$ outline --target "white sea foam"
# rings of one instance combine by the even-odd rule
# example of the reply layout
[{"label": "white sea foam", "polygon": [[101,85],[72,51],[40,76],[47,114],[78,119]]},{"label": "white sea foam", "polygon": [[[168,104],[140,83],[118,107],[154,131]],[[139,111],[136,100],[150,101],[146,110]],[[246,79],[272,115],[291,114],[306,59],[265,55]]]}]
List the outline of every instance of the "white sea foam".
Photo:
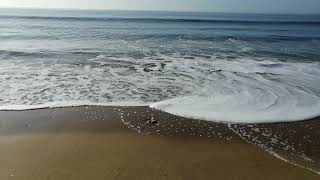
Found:
[{"label": "white sea foam", "polygon": [[[282,62],[275,59],[257,58],[253,59],[243,58],[228,60],[220,56],[204,58],[202,54],[192,54],[191,58],[183,54],[176,53],[165,55],[154,51],[154,57],[147,56],[141,59],[109,57],[103,54],[84,62],[73,61],[67,62],[42,62],[13,60],[0,62],[0,110],[21,110],[52,107],[62,107],[88,105],[119,105],[111,102],[142,102],[146,103],[151,102],[150,106],[173,114],[212,121],[235,123],[254,123],[288,121],[297,121],[312,118],[320,115],[320,64],[316,62],[310,63]],[[137,106],[142,103],[132,103]],[[123,103],[121,105],[131,105]]]},{"label": "white sea foam", "polygon": [[220,72],[211,76],[207,76],[207,80],[204,86],[200,87],[199,90],[190,95],[171,99],[151,104],[150,107],[158,109],[181,116],[219,122],[236,123],[268,123],[288,121],[296,121],[314,118],[320,115],[320,78],[319,63],[314,63],[310,64],[306,63],[285,63],[265,61],[263,62],[246,60],[246,63],[241,62],[241,61],[231,63],[225,62],[217,62],[216,66],[220,69]]},{"label": "white sea foam", "polygon": [[147,106],[148,104],[140,102],[116,102],[102,103],[98,103],[79,101],[73,101],[75,102],[69,101],[56,101],[58,102],[53,102],[35,105],[12,105],[0,106],[0,110],[3,111],[18,111],[33,110],[37,109],[54,108],[72,107],[89,106],[134,106]]}]

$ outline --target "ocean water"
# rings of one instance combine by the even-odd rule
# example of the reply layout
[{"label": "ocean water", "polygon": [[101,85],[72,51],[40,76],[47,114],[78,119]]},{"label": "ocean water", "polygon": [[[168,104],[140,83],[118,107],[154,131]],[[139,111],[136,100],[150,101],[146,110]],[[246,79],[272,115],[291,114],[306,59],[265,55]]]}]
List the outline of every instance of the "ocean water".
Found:
[{"label": "ocean water", "polygon": [[147,105],[173,114],[213,121],[235,123],[249,123],[295,121],[307,119],[320,116],[320,15],[281,15],[163,12],[49,10],[0,9],[0,110],[21,110],[37,108],[88,105]]}]

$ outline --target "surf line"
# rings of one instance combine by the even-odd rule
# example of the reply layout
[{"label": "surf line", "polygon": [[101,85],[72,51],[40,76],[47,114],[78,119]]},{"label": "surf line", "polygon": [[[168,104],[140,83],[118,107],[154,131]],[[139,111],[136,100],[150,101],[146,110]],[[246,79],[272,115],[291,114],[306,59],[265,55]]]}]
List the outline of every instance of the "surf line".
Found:
[{"label": "surf line", "polygon": [[228,123],[227,125],[229,129],[239,136],[239,137],[245,141],[250,144],[252,144],[262,149],[268,153],[272,155],[278,159],[290,164],[291,164],[300,168],[305,169],[312,172],[317,174],[320,175],[320,172],[317,171],[311,168],[307,167],[304,166],[290,161],[286,159],[280,155],[271,150],[265,146],[260,144],[256,144],[252,142],[251,142],[242,136],[240,133],[233,129],[232,124]]}]

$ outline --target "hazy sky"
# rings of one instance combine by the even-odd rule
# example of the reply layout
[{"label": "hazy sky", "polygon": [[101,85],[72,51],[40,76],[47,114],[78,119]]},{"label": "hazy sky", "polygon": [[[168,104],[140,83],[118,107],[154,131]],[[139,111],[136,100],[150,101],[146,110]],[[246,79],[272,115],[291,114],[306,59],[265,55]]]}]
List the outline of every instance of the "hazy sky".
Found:
[{"label": "hazy sky", "polygon": [[273,13],[320,13],[320,0],[0,0],[0,7],[28,7],[51,8],[63,8],[70,9],[68,8],[83,9],[112,9],[135,10],[157,10],[180,11],[203,11],[226,12],[250,12]]}]

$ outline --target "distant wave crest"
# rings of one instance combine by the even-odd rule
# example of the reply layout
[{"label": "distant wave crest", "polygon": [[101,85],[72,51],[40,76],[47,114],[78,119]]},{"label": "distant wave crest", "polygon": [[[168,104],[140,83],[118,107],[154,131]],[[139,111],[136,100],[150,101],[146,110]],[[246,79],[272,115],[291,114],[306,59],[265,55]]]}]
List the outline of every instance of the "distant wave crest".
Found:
[{"label": "distant wave crest", "polygon": [[60,16],[27,16],[11,15],[13,16],[5,15],[1,15],[0,18],[24,19],[28,19],[49,20],[61,20],[82,21],[121,21],[128,22],[126,21],[137,22],[170,22],[179,23],[177,22],[185,23],[183,22],[190,23],[207,23],[238,24],[250,24],[254,25],[256,24],[258,25],[263,24],[294,25],[315,25],[319,26],[320,25],[320,21],[272,21],[264,20],[266,21],[234,20],[227,20],[205,19],[199,19],[193,18],[195,19],[179,18],[127,18],[123,17],[119,18],[115,17],[114,18],[108,17],[80,17],[70,16],[66,17]]}]

